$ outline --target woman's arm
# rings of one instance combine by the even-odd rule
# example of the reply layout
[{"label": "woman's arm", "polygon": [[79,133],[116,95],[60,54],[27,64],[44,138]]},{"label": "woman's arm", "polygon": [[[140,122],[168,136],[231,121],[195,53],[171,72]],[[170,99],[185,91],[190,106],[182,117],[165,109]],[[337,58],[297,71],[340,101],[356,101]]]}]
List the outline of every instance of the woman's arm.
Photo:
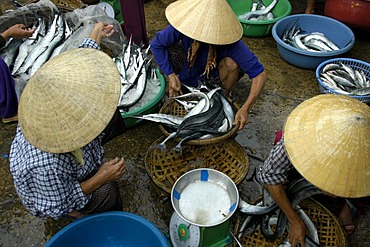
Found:
[{"label": "woman's arm", "polygon": [[299,242],[302,247],[306,247],[305,240],[305,236],[307,229],[305,224],[302,220],[297,214],[295,210],[292,206],[287,196],[285,189],[282,184],[272,185],[265,184],[265,186],[276,203],[284,213],[288,219],[290,224],[288,239],[291,246],[296,246]]}]

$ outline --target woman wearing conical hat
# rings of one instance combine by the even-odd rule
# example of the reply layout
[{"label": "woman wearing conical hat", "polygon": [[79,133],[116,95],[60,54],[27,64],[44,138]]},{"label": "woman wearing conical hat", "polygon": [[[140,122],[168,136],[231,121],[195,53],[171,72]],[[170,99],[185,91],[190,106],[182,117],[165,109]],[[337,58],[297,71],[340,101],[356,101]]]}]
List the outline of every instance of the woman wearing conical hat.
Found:
[{"label": "woman wearing conical hat", "polygon": [[[290,223],[288,239],[291,245],[296,246],[299,242],[302,246],[306,246],[304,239],[307,228],[290,203],[285,190],[284,184],[292,181],[291,171],[295,171],[313,185],[318,188],[324,193],[344,198],[361,198],[370,196],[370,107],[356,99],[347,96],[331,94],[327,94],[314,97],[305,101],[296,107],[289,115],[285,123],[283,136],[275,145],[257,175],[258,180],[263,183],[270,193],[272,197],[286,215]],[[348,205],[344,204],[338,217],[348,235],[353,229],[353,224]]]},{"label": "woman wearing conical hat", "polygon": [[99,22],[94,27],[89,37],[84,39],[79,48],[66,51],[51,59],[39,68],[27,83],[21,96],[18,110],[19,122],[15,137],[12,143],[9,157],[10,169],[14,182],[15,188],[23,204],[31,214],[42,218],[49,217],[56,219],[63,217],[79,218],[87,214],[113,210],[123,210],[117,180],[122,176],[125,169],[125,164],[123,158],[117,158],[105,161],[102,143],[105,138],[105,130],[111,123],[117,108],[121,86],[119,73],[110,56],[100,50],[100,40],[113,34],[113,25]]},{"label": "woman wearing conical hat", "polygon": [[[219,78],[226,94],[231,92],[239,78],[239,72],[242,71],[252,79],[252,83],[249,95],[245,102],[236,114],[234,124],[239,123],[239,128],[242,129],[248,121],[248,113],[261,92],[266,80],[266,75],[262,65],[241,39],[243,33],[241,25],[228,3],[224,0],[179,0],[170,4],[166,9],[165,13],[170,25],[159,32],[150,44],[151,50],[157,63],[168,79],[169,87],[169,96],[172,97],[182,93],[181,88],[181,83],[194,87],[198,87],[198,82],[210,78]],[[173,65],[169,59],[169,49],[176,44],[180,44],[186,50],[187,56],[177,75]]]}]

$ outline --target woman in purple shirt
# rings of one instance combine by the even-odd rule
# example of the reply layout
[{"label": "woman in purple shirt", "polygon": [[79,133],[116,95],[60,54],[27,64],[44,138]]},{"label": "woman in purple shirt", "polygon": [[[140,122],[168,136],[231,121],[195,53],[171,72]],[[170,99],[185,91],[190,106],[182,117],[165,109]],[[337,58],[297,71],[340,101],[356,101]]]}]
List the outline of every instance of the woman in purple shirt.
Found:
[{"label": "woman in purple shirt", "polygon": [[[172,97],[181,94],[181,83],[194,87],[198,86],[198,81],[210,78],[219,78],[225,93],[229,95],[239,78],[240,69],[252,79],[252,84],[249,95],[245,102],[236,114],[234,124],[239,123],[239,129],[242,129],[248,121],[248,114],[252,106],[260,94],[266,81],[266,76],[263,66],[258,59],[241,40],[242,34],[242,27],[228,3],[224,0],[211,1],[209,0],[184,0],[171,3],[166,9],[166,16],[170,25],[158,33],[151,43],[150,46],[155,59],[163,72],[167,77],[169,85],[169,96]],[[187,53],[187,58],[184,62],[179,74],[176,74],[174,67],[169,58],[169,49],[175,44],[181,44]]]}]

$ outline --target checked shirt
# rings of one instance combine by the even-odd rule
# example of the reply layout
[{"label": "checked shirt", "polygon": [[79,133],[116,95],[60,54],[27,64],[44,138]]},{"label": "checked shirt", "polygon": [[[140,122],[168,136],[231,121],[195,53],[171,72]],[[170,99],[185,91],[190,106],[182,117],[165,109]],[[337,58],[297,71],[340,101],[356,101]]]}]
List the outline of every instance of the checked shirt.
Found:
[{"label": "checked shirt", "polygon": [[268,157],[260,168],[257,174],[257,179],[261,182],[265,184],[274,185],[281,184],[287,181],[288,175],[289,170],[293,169],[293,166],[290,161],[285,150],[283,142],[283,137],[276,144],[271,151]]},{"label": "checked shirt", "polygon": [[[96,170],[101,166],[104,155],[104,150],[101,144],[103,134],[100,135],[81,149],[83,153],[85,164],[83,165],[78,164],[71,153],[65,153],[55,154],[42,151],[38,149],[29,143],[21,131],[18,124],[15,137],[12,143],[9,157],[10,165],[10,170],[13,177],[15,188],[23,204],[30,213],[39,217],[50,217],[57,219],[69,212],[83,208],[88,202],[91,196],[83,194],[80,184],[88,175]],[[79,47],[100,49],[100,47],[93,39],[85,38]]]}]

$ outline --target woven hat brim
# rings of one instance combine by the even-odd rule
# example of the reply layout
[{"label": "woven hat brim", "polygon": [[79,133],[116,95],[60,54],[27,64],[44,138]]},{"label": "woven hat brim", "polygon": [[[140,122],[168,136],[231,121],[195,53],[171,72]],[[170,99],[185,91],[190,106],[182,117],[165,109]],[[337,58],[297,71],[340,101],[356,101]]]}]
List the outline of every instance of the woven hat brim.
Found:
[{"label": "woven hat brim", "polygon": [[370,196],[370,107],[356,99],[346,96],[330,94],[317,96],[305,101],[295,108],[288,117],[284,129],[284,142],[288,156],[293,165],[302,176],[317,187],[336,196],[352,198]]},{"label": "woven hat brim", "polygon": [[172,3],[166,8],[165,14],[167,19],[172,26],[180,32],[195,40],[210,44],[219,45],[224,45],[233,43],[241,39],[243,32],[241,24],[232,10],[229,4],[224,0],[179,0]]},{"label": "woven hat brim", "polygon": [[112,59],[105,53],[96,49],[84,48],[79,48],[64,52],[45,63],[32,77],[27,84],[22,93],[19,104],[19,122],[21,130],[28,141],[34,146],[44,151],[54,153],[61,153],[73,151],[86,145],[99,135],[109,123],[117,107],[121,89],[119,73]]}]

